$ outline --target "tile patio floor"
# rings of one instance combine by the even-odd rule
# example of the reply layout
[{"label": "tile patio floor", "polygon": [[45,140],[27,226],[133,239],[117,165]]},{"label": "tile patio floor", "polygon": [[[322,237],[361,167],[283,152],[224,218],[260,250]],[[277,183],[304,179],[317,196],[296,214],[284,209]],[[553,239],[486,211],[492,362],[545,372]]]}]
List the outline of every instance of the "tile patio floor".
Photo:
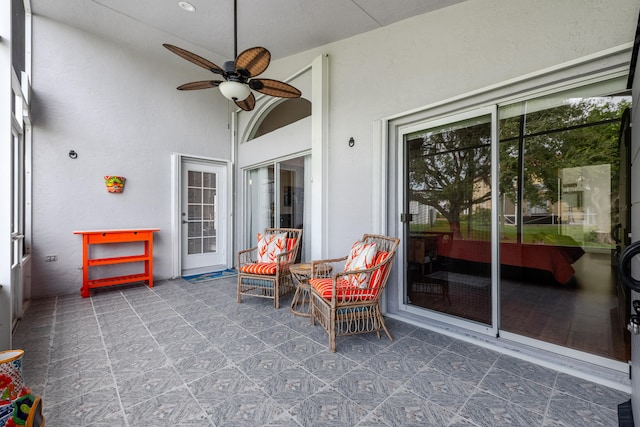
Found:
[{"label": "tile patio floor", "polygon": [[285,298],[279,310],[274,310],[271,300],[246,297],[241,305],[236,302],[234,277],[193,284],[180,279],[156,282],[152,289],[139,285],[94,291],[91,298],[83,299],[78,294],[33,301],[14,336],[14,348],[25,349],[24,372],[26,384],[43,397],[46,427],[77,426],[141,427],[148,426],[390,426],[618,426],[617,405],[629,399],[630,395],[391,319],[387,321],[395,341],[372,334],[337,338],[337,354],[328,350],[328,337],[320,326],[310,326],[308,319],[293,315],[288,308],[290,298]]}]

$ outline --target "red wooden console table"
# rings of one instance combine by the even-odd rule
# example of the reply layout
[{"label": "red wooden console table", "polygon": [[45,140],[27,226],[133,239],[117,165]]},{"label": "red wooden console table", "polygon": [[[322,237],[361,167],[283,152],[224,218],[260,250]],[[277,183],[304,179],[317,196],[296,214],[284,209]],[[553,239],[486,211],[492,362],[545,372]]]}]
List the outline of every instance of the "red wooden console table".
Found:
[{"label": "red wooden console table", "polygon": [[[73,234],[81,234],[83,238],[83,284],[81,290],[81,297],[90,297],[90,289],[126,283],[144,281],[149,287],[153,287],[153,232],[158,232],[159,228],[141,229],[100,230],[82,231],[74,231]],[[89,258],[90,245],[95,245],[119,243],[128,243],[131,242],[144,242],[144,253],[135,255],[122,256],[105,258]],[[93,279],[89,279],[89,271],[90,267],[129,263],[144,262],[144,273]]]}]

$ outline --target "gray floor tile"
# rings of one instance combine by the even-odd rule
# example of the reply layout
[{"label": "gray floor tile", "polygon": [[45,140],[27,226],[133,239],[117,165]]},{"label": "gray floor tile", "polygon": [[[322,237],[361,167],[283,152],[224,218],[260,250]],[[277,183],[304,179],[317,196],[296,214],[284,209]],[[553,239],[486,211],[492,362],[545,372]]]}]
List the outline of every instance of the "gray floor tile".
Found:
[{"label": "gray floor tile", "polygon": [[435,403],[455,413],[460,409],[477,388],[474,385],[458,380],[432,368],[427,368],[419,372],[404,385],[405,388],[424,399]]},{"label": "gray floor tile", "polygon": [[263,381],[261,385],[265,393],[277,402],[284,408],[287,409],[304,400],[326,386],[326,383],[305,371],[303,368],[294,366],[274,374]]},{"label": "gray floor tile", "polygon": [[365,368],[361,367],[353,370],[331,383],[331,386],[338,390],[350,399],[369,411],[373,410],[389,396],[398,389],[401,383],[400,381],[385,378]]},{"label": "gray floor tile", "polygon": [[154,339],[149,335],[144,336],[134,336],[126,340],[109,341],[107,344],[107,350],[110,360],[119,360],[150,353],[156,354],[160,352],[160,348]]},{"label": "gray floor tile", "polygon": [[595,383],[565,374],[559,373],[556,380],[555,388],[570,395],[601,405],[612,407],[628,399],[627,395],[624,393]]},{"label": "gray floor tile", "polygon": [[296,362],[301,361],[309,357],[325,350],[325,348],[320,344],[306,337],[300,336],[275,346],[276,349],[290,359]]},{"label": "gray floor tile", "polygon": [[213,348],[203,352],[172,362],[172,364],[185,383],[188,383],[197,379],[201,378],[229,365],[229,360],[219,351]]},{"label": "gray floor tile", "polygon": [[173,308],[165,304],[166,305],[161,305],[155,310],[151,310],[145,311],[135,310],[136,314],[140,319],[146,325],[160,321],[177,318],[180,323],[186,323]]},{"label": "gray floor tile", "polygon": [[345,336],[343,337],[337,337],[336,340],[337,351],[346,357],[358,362],[363,362],[373,357],[384,349],[383,348],[370,341],[365,340],[357,336]]},{"label": "gray floor tile", "polygon": [[618,424],[618,416],[617,411],[578,398],[570,395],[558,392],[554,392],[549,407],[546,419],[544,423],[545,426],[614,426]]},{"label": "gray floor tile", "polygon": [[403,356],[410,363],[412,363],[419,369],[431,362],[436,356],[442,352],[441,348],[415,338],[410,336],[406,336],[393,343],[388,349]]},{"label": "gray floor tile", "polygon": [[471,359],[492,364],[499,358],[500,354],[494,351],[462,341],[456,340],[449,345],[446,349],[449,351],[457,353]]},{"label": "gray floor tile", "polygon": [[539,383],[548,387],[553,387],[558,373],[557,371],[534,364],[530,362],[505,355],[501,355],[495,363],[494,367],[510,372],[522,377]]},{"label": "gray floor tile", "polygon": [[154,335],[177,327],[189,326],[187,322],[175,312],[171,311],[172,315],[157,317],[152,319],[148,319],[144,320],[146,328],[148,329],[150,333]]},{"label": "gray floor tile", "polygon": [[162,427],[185,426],[214,426],[202,408],[189,392],[185,386],[180,387],[182,388],[174,389],[164,394],[152,397],[134,406],[128,407],[125,409],[128,421],[130,426],[149,426]]},{"label": "gray floor tile", "polygon": [[213,423],[219,427],[250,427],[266,425],[282,418],[284,411],[275,401],[259,390],[258,392],[239,394],[225,397],[220,400],[207,405],[207,411]]},{"label": "gray floor tile", "polygon": [[304,426],[333,427],[351,427],[356,425],[367,416],[367,411],[356,403],[333,389],[323,389],[292,408],[289,411],[300,424]]},{"label": "gray floor tile", "polygon": [[434,358],[428,365],[456,379],[475,385],[481,381],[491,366],[492,364],[467,358],[459,354],[446,351],[443,351]]},{"label": "gray floor tile", "polygon": [[427,426],[447,426],[454,417],[454,413],[430,401],[419,398],[417,395],[402,390],[392,395],[373,411],[373,416],[382,421],[387,425],[392,426],[420,427]]},{"label": "gray floor tile", "polygon": [[71,399],[103,388],[109,385],[116,387],[109,366],[79,371],[67,376],[51,379],[46,383],[45,393],[47,405],[55,405]]},{"label": "gray floor tile", "polygon": [[273,319],[267,316],[254,313],[252,316],[243,319],[239,324],[250,332],[256,334],[267,329],[271,328],[274,324]]},{"label": "gray floor tile", "polygon": [[484,378],[480,384],[480,388],[490,393],[543,415],[544,415],[547,409],[552,392],[551,388],[545,386],[499,369],[491,369]]},{"label": "gray floor tile", "polygon": [[444,348],[451,344],[451,343],[455,342],[455,339],[443,334],[426,329],[418,328],[409,334],[410,336],[426,342],[432,345],[439,347]]},{"label": "gray floor tile", "polygon": [[275,344],[282,343],[301,336],[299,333],[288,327],[283,325],[275,325],[277,326],[272,326],[259,332],[255,333],[255,336],[267,343]]},{"label": "gray floor tile", "polygon": [[239,361],[251,356],[266,349],[268,347],[262,341],[252,336],[246,336],[227,343],[217,348],[232,361]]},{"label": "gray floor tile", "polygon": [[617,425],[617,405],[629,399],[629,395],[505,355],[392,319],[385,321],[395,340],[372,333],[337,338],[337,353],[328,350],[328,335],[322,327],[289,311],[290,295],[281,300],[281,309],[274,309],[272,300],[247,297],[237,305],[235,277],[195,284],[179,279],[157,281],[153,289],[140,285],[94,290],[90,299],[74,294],[32,302],[14,335],[14,342],[24,348],[23,369],[26,384],[43,397],[47,426],[64,425],[126,427],[155,426],[342,426],[375,427],[406,425],[488,426],[501,425],[552,426]]},{"label": "gray floor tile", "polygon": [[235,362],[240,370],[257,383],[261,383],[265,380],[273,375],[283,371],[292,365],[292,361],[286,357],[281,352],[270,349],[266,350]]},{"label": "gray floor tile", "polygon": [[322,351],[299,362],[299,364],[307,370],[329,384],[354,369],[360,366],[360,364],[337,353],[326,351]]},{"label": "gray floor tile", "polygon": [[[109,360],[104,349],[96,349],[95,351],[80,353],[65,359],[50,361],[48,373],[49,380],[60,378],[79,372],[91,371],[109,366]],[[27,369],[27,367],[23,365],[23,369]]]},{"label": "gray floor tile", "polygon": [[215,336],[220,327],[224,325],[227,319],[220,315],[211,314],[211,310],[207,308],[201,316],[197,315],[189,316],[183,316],[186,322],[190,324],[193,328],[206,337],[210,335]]},{"label": "gray floor tile", "polygon": [[142,402],[166,393],[175,394],[174,390],[181,388],[183,392],[185,391],[183,382],[176,372],[172,365],[166,365],[155,369],[147,371],[140,375],[123,377],[117,379],[117,384],[121,400],[125,410]]},{"label": "gray floor tile", "polygon": [[103,348],[103,344],[102,337],[98,336],[93,336],[91,337],[83,337],[79,339],[70,339],[66,341],[55,340],[49,354],[50,360],[56,360],[68,358],[78,354],[90,352],[98,348]]},{"label": "gray floor tile", "polygon": [[44,400],[43,411],[47,426],[80,426],[123,427],[127,425],[125,419],[124,413],[119,403],[115,387],[106,387],[66,401],[60,404],[47,406],[47,400]]},{"label": "gray floor tile", "polygon": [[535,412],[526,409],[520,406],[484,392],[479,392],[470,397],[458,414],[463,417],[472,421],[480,426],[492,427],[505,426],[541,426],[543,422],[543,416]]},{"label": "gray floor tile", "polygon": [[423,366],[427,364],[429,360],[416,362],[412,355],[408,356],[404,354],[400,354],[390,350],[384,350],[363,363],[368,369],[380,375],[390,379],[394,379],[402,381],[407,381],[417,373]]},{"label": "gray floor tile", "polygon": [[245,374],[233,366],[229,366],[197,380],[189,383],[188,387],[202,405],[206,405],[229,396],[237,394],[257,393],[260,390],[257,384],[249,379]]},{"label": "gray floor tile", "polygon": [[146,353],[142,353],[130,355],[121,359],[111,360],[111,364],[114,376],[118,379],[123,378],[127,378],[143,374],[146,372],[151,371],[159,367],[169,364],[169,360],[160,352],[148,352]]}]

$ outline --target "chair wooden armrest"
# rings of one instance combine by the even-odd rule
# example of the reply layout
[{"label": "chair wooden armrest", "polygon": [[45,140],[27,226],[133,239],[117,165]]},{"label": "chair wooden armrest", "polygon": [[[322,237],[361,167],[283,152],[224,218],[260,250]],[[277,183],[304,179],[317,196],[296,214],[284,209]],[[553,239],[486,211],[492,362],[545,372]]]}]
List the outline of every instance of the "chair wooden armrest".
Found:
[{"label": "chair wooden armrest", "polygon": [[294,255],[297,251],[292,249],[292,250],[287,251],[279,254],[276,259],[277,259],[277,263],[279,266],[283,266],[290,265],[295,263],[295,259]]},{"label": "chair wooden armrest", "polygon": [[237,256],[238,260],[238,268],[243,265],[251,263],[257,262],[257,246],[251,248],[239,251]]}]

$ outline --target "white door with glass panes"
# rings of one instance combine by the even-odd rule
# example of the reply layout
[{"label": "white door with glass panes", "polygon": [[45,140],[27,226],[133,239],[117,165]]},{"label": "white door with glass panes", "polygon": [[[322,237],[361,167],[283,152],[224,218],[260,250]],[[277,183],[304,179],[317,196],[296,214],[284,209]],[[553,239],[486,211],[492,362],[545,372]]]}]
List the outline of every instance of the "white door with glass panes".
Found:
[{"label": "white door with glass panes", "polygon": [[226,187],[227,165],[217,163],[183,160],[182,165],[181,209],[182,261],[182,275],[194,274],[221,270],[226,268]]}]

